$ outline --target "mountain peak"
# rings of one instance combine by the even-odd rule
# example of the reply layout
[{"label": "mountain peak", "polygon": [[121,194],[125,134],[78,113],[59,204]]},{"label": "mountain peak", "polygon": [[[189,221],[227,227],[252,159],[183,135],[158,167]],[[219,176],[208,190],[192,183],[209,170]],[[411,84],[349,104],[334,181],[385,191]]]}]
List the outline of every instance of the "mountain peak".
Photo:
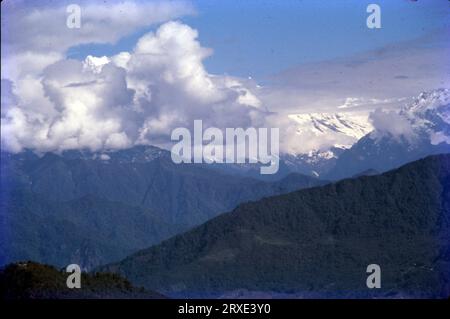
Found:
[{"label": "mountain peak", "polygon": [[407,108],[412,111],[415,112],[421,111],[438,108],[442,106],[450,104],[450,89],[444,88],[440,88],[434,90],[422,92],[416,97],[413,100],[413,101]]},{"label": "mountain peak", "polygon": [[310,113],[306,114],[292,114],[288,116],[298,123],[297,133],[300,134],[308,132],[312,132],[314,135],[319,136],[333,133],[347,136],[353,139],[358,139],[365,135],[372,130],[372,126],[368,120],[367,117],[349,113]]}]

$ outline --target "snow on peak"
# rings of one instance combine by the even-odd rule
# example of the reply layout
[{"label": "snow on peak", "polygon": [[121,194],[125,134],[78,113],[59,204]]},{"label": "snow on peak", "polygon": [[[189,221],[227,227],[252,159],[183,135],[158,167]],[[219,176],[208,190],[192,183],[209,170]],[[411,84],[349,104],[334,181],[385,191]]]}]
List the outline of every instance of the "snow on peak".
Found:
[{"label": "snow on peak", "polygon": [[440,122],[444,121],[446,124],[450,124],[450,89],[441,88],[434,90],[420,93],[418,97],[414,98],[412,103],[406,106],[402,109],[401,114],[405,115],[412,123],[430,126],[434,126]]},{"label": "snow on peak", "polygon": [[378,138],[388,133],[395,138],[404,137],[411,143],[416,144],[417,138],[425,139],[429,139],[432,144],[448,143],[450,139],[450,89],[439,89],[421,93],[416,97],[412,99],[412,103],[410,103],[401,108],[399,112],[392,111],[388,112],[377,110],[371,114],[371,119],[376,129],[374,130],[373,137]]},{"label": "snow on peak", "polygon": [[85,70],[89,70],[93,72],[94,73],[100,73],[102,70],[103,66],[109,63],[110,59],[109,58],[105,56],[99,57],[88,55],[83,62],[83,67]]},{"label": "snow on peak", "polygon": [[[297,133],[300,134],[310,132],[317,136],[324,136],[332,134],[335,135],[340,135],[348,137],[355,142],[374,129],[366,116],[347,113],[309,113],[307,114],[292,114],[288,117],[295,121],[298,123]],[[348,146],[347,142],[342,144]],[[335,144],[339,144],[338,140]]]},{"label": "snow on peak", "polygon": [[450,104],[450,89],[441,88],[434,90],[420,93],[417,97],[414,98],[412,103],[405,108],[408,110],[414,112],[423,112],[427,110],[435,109]]}]

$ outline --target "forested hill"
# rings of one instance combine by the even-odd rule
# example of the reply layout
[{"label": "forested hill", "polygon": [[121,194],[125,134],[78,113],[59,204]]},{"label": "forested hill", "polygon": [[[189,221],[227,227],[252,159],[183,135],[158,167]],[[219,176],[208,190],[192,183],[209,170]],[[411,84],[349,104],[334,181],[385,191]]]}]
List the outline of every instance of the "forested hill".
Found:
[{"label": "forested hill", "polygon": [[2,300],[21,299],[118,299],[138,298],[141,299],[157,299],[166,298],[161,294],[132,286],[126,279],[116,274],[100,273],[92,274],[82,273],[80,284],[80,288],[69,289],[66,283],[67,279],[70,274],[48,265],[31,262],[17,262],[19,263],[10,264],[0,270],[0,295]]},{"label": "forested hill", "polygon": [[[450,290],[450,155],[439,155],[428,157],[380,175],[358,177],[319,187],[302,190],[241,205],[231,212],[220,216],[188,232],[165,241],[161,244],[139,252],[118,263],[101,268],[123,274],[133,282],[175,296],[227,296],[236,291],[259,292],[270,295],[287,294],[300,297],[405,297],[449,297]],[[366,285],[367,274],[366,269],[369,264],[377,264],[381,266],[382,280],[382,289],[368,289]]]}]

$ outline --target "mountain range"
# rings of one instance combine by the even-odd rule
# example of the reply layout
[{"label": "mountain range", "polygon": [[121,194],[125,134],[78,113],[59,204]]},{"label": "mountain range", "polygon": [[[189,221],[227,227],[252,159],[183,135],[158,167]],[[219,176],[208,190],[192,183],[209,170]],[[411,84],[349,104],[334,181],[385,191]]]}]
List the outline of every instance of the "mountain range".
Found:
[{"label": "mountain range", "polygon": [[[354,110],[346,113],[322,113],[300,114],[290,115],[298,124],[299,143],[302,143],[301,134],[307,132],[326,141],[336,141],[336,143],[324,148],[311,150],[307,152],[294,154],[283,154],[280,158],[286,162],[291,171],[297,172],[329,180],[337,180],[352,176],[368,169],[373,169],[382,172],[395,168],[428,155],[450,152],[450,90],[444,88],[421,93],[397,111],[386,111],[376,110],[369,115],[363,116]],[[378,119],[381,115],[383,120]]]},{"label": "mountain range", "polygon": [[435,91],[421,93],[411,104],[404,106],[396,116],[392,116],[390,125],[394,127],[394,131],[379,129],[373,131],[362,138],[349,149],[341,153],[332,170],[325,174],[326,178],[335,180],[351,176],[365,170],[372,169],[382,172],[429,155],[450,152],[450,89],[440,89]]},{"label": "mountain range", "polygon": [[190,228],[231,209],[241,203],[306,187],[321,185],[326,183],[315,178],[292,173],[278,181],[270,182],[234,175],[228,175],[216,170],[194,165],[177,165],[172,162],[168,152],[155,147],[140,146],[123,151],[97,154],[84,151],[73,151],[60,154],[47,153],[39,157],[31,151],[14,154],[1,152],[1,199],[2,235],[0,259],[1,264],[19,260],[31,260],[61,266],[76,262],[86,269],[122,258],[135,251],[156,243],[170,236]]},{"label": "mountain range", "polygon": [[342,113],[307,113],[305,114],[292,114],[288,116],[298,124],[296,133],[300,135],[306,133],[321,137],[325,137],[331,140],[331,136],[335,135],[340,142],[340,144],[335,144],[334,147],[348,148],[356,142],[362,137],[372,131],[373,127],[369,120],[366,116],[362,115]]},{"label": "mountain range", "polygon": [[[100,270],[120,273],[136,284],[176,297],[279,296],[298,298],[320,297],[349,298],[401,298],[405,297],[424,298],[447,298],[450,294],[450,154],[427,157],[380,175],[353,178],[319,187],[309,188],[240,205],[231,212],[221,215],[192,230],[129,256],[120,262],[101,267]],[[375,263],[381,267],[381,289],[368,289],[366,267]]]},{"label": "mountain range", "polygon": [[[310,139],[321,141],[325,146],[292,153],[281,153],[280,158],[280,168],[277,174],[271,175],[259,175],[259,164],[212,165],[214,168],[221,169],[228,174],[235,174],[273,181],[284,177],[293,172],[315,177],[326,180],[337,180],[353,176],[365,171],[373,169],[380,172],[384,172],[428,155],[446,153],[450,153],[450,90],[442,88],[421,93],[396,111],[391,110],[386,112],[379,110],[370,113],[352,108],[346,112],[290,114],[289,118],[294,122],[297,128],[295,133],[298,139],[298,145],[309,144]],[[374,125],[374,117],[381,113],[388,124],[384,123]],[[408,99],[400,99],[400,103]]]}]

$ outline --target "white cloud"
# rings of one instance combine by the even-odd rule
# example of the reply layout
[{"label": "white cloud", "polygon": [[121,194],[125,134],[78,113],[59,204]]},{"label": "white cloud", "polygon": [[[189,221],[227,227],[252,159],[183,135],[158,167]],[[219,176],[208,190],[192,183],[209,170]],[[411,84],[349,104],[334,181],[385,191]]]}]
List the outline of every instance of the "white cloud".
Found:
[{"label": "white cloud", "polygon": [[217,102],[224,98],[223,94],[214,84],[212,78],[203,67],[202,60],[210,55],[212,51],[202,47],[197,40],[198,35],[197,31],[184,24],[172,21],[161,26],[155,33],[151,32],[143,36],[138,42],[125,68],[127,69],[131,83],[137,82],[146,89],[151,85],[162,87],[164,86],[177,87],[181,93],[184,93],[186,98],[192,99],[196,102],[205,104]]},{"label": "white cloud", "polygon": [[395,111],[389,110],[376,109],[375,111],[371,112],[369,118],[375,129],[373,133],[372,133],[374,137],[380,137],[384,135],[389,134],[397,138],[404,137],[410,140],[415,137],[415,133],[410,121],[404,116]]},{"label": "white cloud", "polygon": [[43,151],[86,147],[92,149],[126,147],[132,144],[133,132],[137,130],[132,119],[127,113],[134,93],[127,88],[124,70],[110,65],[105,72],[102,68],[110,60],[106,57],[88,57],[83,63],[65,60],[65,53],[70,47],[90,43],[114,43],[121,38],[141,28],[194,12],[192,6],[182,1],[160,2],[110,1],[106,3],[91,3],[87,1],[80,1],[82,25],[80,29],[71,29],[66,26],[67,13],[66,8],[72,2],[66,1],[55,3],[33,3],[22,1],[9,1],[2,4],[2,23],[6,24],[2,29],[2,64],[1,73],[2,81],[7,80],[13,83],[10,94],[18,101],[14,104],[2,105],[2,143],[11,150],[18,151],[25,147]]},{"label": "white cloud", "polygon": [[286,70],[271,78],[273,85],[263,89],[260,97],[269,110],[288,113],[311,112],[325,112],[336,111],[337,106],[350,107],[365,110],[369,113],[378,107],[396,109],[405,103],[405,97],[412,97],[423,91],[427,91],[442,87],[450,87],[450,63],[445,63],[450,55],[450,46],[448,40],[449,29],[447,28],[407,42],[400,43],[375,50],[332,60],[300,65]]},{"label": "white cloud", "polygon": [[106,148],[121,148],[130,146],[131,142],[127,135],[126,119],[132,100],[133,92],[126,87],[125,71],[111,64],[106,65],[99,73],[95,69],[86,69],[81,61],[69,60],[64,60],[47,67],[43,72],[43,77],[41,83],[46,96],[53,108],[39,110],[22,107],[14,107],[6,111],[6,116],[2,118],[2,137],[12,150],[18,150],[22,147],[28,147],[42,151],[81,148],[89,148],[95,150]]},{"label": "white cloud", "polygon": [[212,54],[212,50],[202,47],[197,39],[198,35],[197,31],[182,23],[172,21],[163,25],[155,32],[151,32],[143,36],[138,42],[133,52],[128,53],[124,52],[111,58],[113,62],[126,69],[128,85],[135,91],[134,101],[136,110],[144,116],[145,120],[139,131],[139,142],[154,143],[169,139],[171,130],[179,126],[188,127],[192,126],[195,119],[202,119],[207,125],[225,128],[238,126],[247,127],[255,123],[255,118],[259,118],[261,114],[256,108],[261,102],[250,91],[248,87],[240,80],[226,76],[213,75],[207,72],[203,64],[203,60]]},{"label": "white cloud", "polygon": [[190,127],[195,119],[203,119],[206,125],[222,127],[247,127],[257,122],[262,123],[262,111],[257,110],[261,103],[248,87],[257,86],[247,79],[248,86],[238,79],[210,74],[204,69],[203,60],[213,52],[201,46],[197,39],[197,31],[182,23],[172,21],[162,25],[154,32],[149,32],[140,38],[133,51],[121,53],[111,57],[88,56],[84,61],[62,59],[45,67],[41,71],[20,76],[14,84],[19,83],[17,105],[7,106],[2,114],[2,141],[9,150],[19,151],[23,148],[30,148],[40,151],[59,151],[67,149],[87,148],[94,150],[125,148],[140,143],[162,144],[167,143],[172,129],[179,126]]},{"label": "white cloud", "polygon": [[9,78],[14,80],[23,75],[39,72],[45,67],[62,58],[68,48],[87,43],[112,43],[140,28],[172,19],[183,15],[195,13],[193,7],[185,2],[176,1],[170,2],[153,2],[113,1],[97,3],[92,3],[85,1],[80,3],[82,27],[71,29],[66,26],[67,13],[65,8],[73,2],[67,1],[60,1],[57,6],[53,3],[48,6],[33,6],[28,3],[24,5],[20,2],[8,1],[2,4],[2,20],[6,21],[6,25],[2,30],[2,45],[8,49],[2,51],[2,65],[11,66],[5,70],[2,66],[2,78]]}]

